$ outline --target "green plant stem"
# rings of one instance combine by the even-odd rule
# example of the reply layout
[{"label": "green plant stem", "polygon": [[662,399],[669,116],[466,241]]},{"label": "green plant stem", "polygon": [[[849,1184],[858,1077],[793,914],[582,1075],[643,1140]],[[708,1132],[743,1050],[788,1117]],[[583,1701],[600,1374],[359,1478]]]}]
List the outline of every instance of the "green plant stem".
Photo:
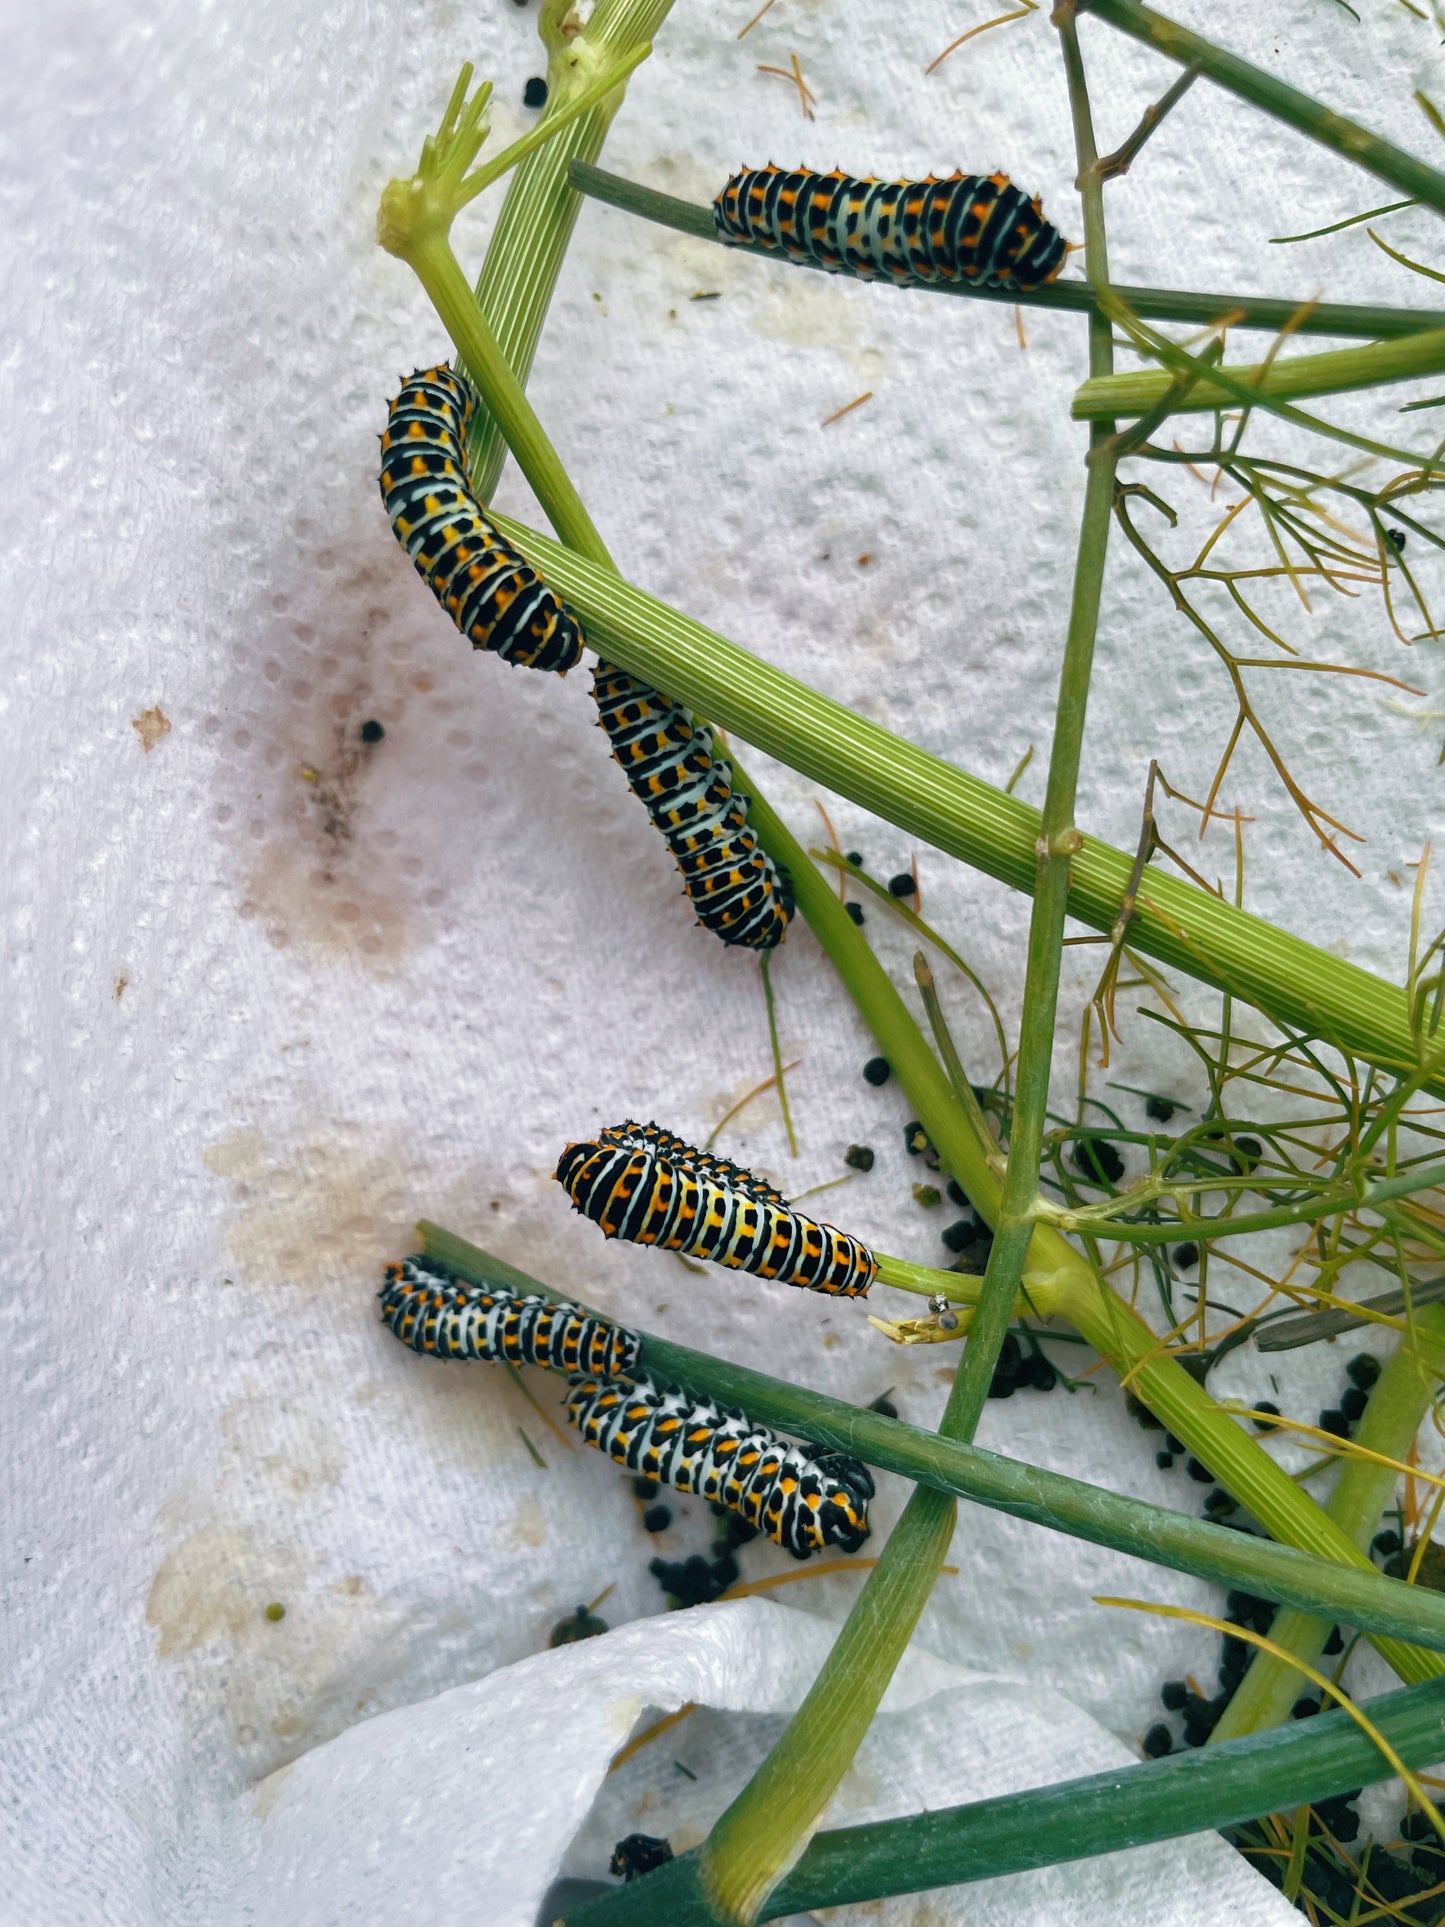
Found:
[{"label": "green plant stem", "polygon": [[[525,384],[582,198],[568,184],[568,163],[595,161],[622,96],[621,90],[577,119],[518,166],[509,183],[475,291],[480,310],[507,361]],[[563,36],[559,26],[567,5],[550,0],[543,10],[542,31],[548,46],[548,106],[544,121],[561,114],[575,95],[601,72],[654,38],[669,12],[673,0],[600,0],[578,35]],[[480,500],[489,501],[501,473],[508,445],[484,406],[475,412],[469,445],[472,479]]]},{"label": "green plant stem", "polygon": [[[1361,1447],[1398,1461],[1405,1461],[1438,1388],[1438,1375],[1445,1362],[1445,1306],[1423,1306],[1377,1381],[1355,1437]],[[1301,1674],[1263,1650],[1255,1656],[1212,1737],[1224,1741],[1284,1722],[1301,1690]],[[1361,1459],[1345,1458],[1325,1510],[1364,1555],[1400,1478],[1396,1470]],[[1317,1666],[1334,1622],[1295,1606],[1280,1613],[1269,1631],[1272,1641]],[[1445,1658],[1427,1654],[1431,1674],[1445,1673]]]},{"label": "green plant stem", "polygon": [[[914,1492],[810,1692],[756,1775],[715,1825],[701,1855],[703,1878],[717,1919],[753,1921],[819,1821],[860,1744],[936,1581],[954,1530],[956,1508],[953,1494],[921,1487]],[[996,1200],[1000,1182],[989,1152],[971,1128],[915,1022],[840,902],[763,797],[735,765],[737,788],[749,798],[749,820],[767,851],[790,875],[799,912],[821,942],[948,1165],[973,1196]],[[1081,1261],[1056,1235],[1032,1277],[1042,1296],[1050,1291],[1049,1260],[1060,1251],[1071,1265]]]},{"label": "green plant stem", "polygon": [[614,570],[610,555],[573,483],[552,449],[524,391],[499,344],[488,327],[445,235],[425,232],[409,248],[404,257],[416,273],[451,336],[506,443],[516,457],[550,521],[568,546],[604,569]]},{"label": "green plant stem", "polygon": [[[642,1367],[664,1382],[681,1385],[698,1396],[741,1408],[756,1420],[829,1449],[848,1453],[949,1498],[961,1498],[1074,1538],[1219,1584],[1330,1615],[1331,1620],[1445,1649],[1445,1597],[1386,1577],[1369,1566],[1349,1567],[980,1449],[643,1332]],[[419,1228],[426,1255],[476,1283],[577,1301],[438,1226],[424,1220]]]},{"label": "green plant stem", "polygon": [[[1263,364],[1227,366],[1217,372],[1262,398],[1290,399],[1344,392],[1445,373],[1445,327],[1405,338],[1304,356],[1274,359]],[[1147,369],[1089,379],[1076,390],[1071,411],[1076,420],[1093,420],[1146,414],[1178,387],[1177,377],[1167,371]],[[1210,411],[1238,406],[1238,392],[1203,375],[1171,403],[1169,414]]]},{"label": "green plant stem", "polygon": [[[1218,1239],[1313,1222],[1345,1211],[1376,1210],[1395,1199],[1445,1184],[1445,1163],[1415,1169],[1401,1177],[1331,1189],[1294,1203],[1259,1212],[1229,1217],[1198,1217],[1182,1212],[1179,1218],[1164,1224],[1125,1223],[1088,1207],[1076,1211],[1049,1203],[1040,1207],[1040,1218],[1066,1231],[1082,1232],[1140,1245],[1158,1245],[1181,1239]],[[1110,1209],[1132,1208],[1128,1195],[1112,1203]],[[1180,1192],[1208,1189],[1207,1180],[1195,1186],[1178,1188]]]},{"label": "green plant stem", "polygon": [[[750,744],[935,847],[1025,892],[1033,889],[1041,818],[1038,810],[891,734],[616,576],[508,517],[496,515],[497,524],[576,611],[598,652]],[[1186,881],[1153,868],[1145,872],[1129,931],[1130,946],[1260,1009],[1286,1029],[1311,1036],[1402,1075],[1416,1071],[1417,1051],[1403,991]],[[1071,867],[1068,915],[1097,930],[1110,931],[1130,882],[1134,857],[1085,834]],[[1445,1096],[1445,1078],[1436,1074],[1424,1088]]]},{"label": "green plant stem", "polygon": [[[1226,320],[1231,327],[1327,336],[1354,336],[1372,340],[1413,334],[1445,326],[1445,311],[1321,302],[1240,294],[1213,294],[1115,285],[1114,292],[1136,316],[1206,326]],[[716,229],[711,209],[657,191],[581,161],[571,163],[569,183],[587,197],[695,238],[734,248],[738,252],[788,267],[799,265],[773,251],[725,240]],[[986,288],[965,282],[928,284],[921,292],[942,292],[987,302],[1085,314],[1098,311],[1097,295],[1085,282],[1059,281],[1028,291]]]},{"label": "green plant stem", "polygon": [[957,1511],[954,1498],[920,1485],[914,1491],[802,1705],[757,1773],[715,1824],[699,1856],[699,1875],[710,1906],[723,1922],[751,1923],[761,1918],[768,1896],[802,1853],[862,1741],[934,1587],[954,1533]]},{"label": "green plant stem", "polygon": [[[965,1071],[954,1040],[948,1028],[936,987],[936,978],[923,952],[917,951],[913,957],[914,976],[929,1022],[935,1049],[947,1075],[956,1100],[970,1118],[975,1135],[986,1143],[991,1135],[986,1116]],[[1000,1046],[1001,1063],[1006,1077],[1010,1058],[996,1013],[990,1005]],[[969,979],[982,991],[977,979],[969,972]]]},{"label": "green plant stem", "polygon": [[[955,1303],[969,1305],[977,1304],[982,1283],[982,1275],[962,1274],[923,1265],[875,1251],[877,1283],[927,1298],[941,1293]],[[1055,1308],[1055,1296],[1047,1280],[1030,1287],[1027,1282],[1029,1272],[1025,1269],[1025,1292],[1015,1302],[1012,1315],[1020,1317],[1030,1315],[1047,1318]]]},{"label": "green plant stem", "polygon": [[[1304,410],[1259,386],[1240,381],[1209,352],[1196,356],[1128,314],[1116,301],[1107,305],[1115,324],[1122,329],[1140,352],[1161,363],[1174,380],[1185,382],[1189,393],[1199,382],[1227,393],[1236,408],[1246,414],[1258,407],[1281,421],[1381,459],[1399,463],[1431,480],[1439,471],[1436,458],[1366,437]],[[1148,419],[1131,433],[1130,441],[1137,441],[1148,424]],[[1232,438],[1237,446],[1239,429]]]},{"label": "green plant stem", "polygon": [[[1231,1827],[1267,1813],[1313,1804],[1392,1777],[1394,1768],[1346,1712],[1337,1710],[1288,1728],[1030,1791],[897,1819],[820,1833],[769,1900],[762,1918],[773,1919],[1070,1862],[1203,1830]],[[688,1854],[636,1882],[570,1910],[564,1927],[716,1927],[702,1891],[697,1854]],[[1423,1769],[1445,1749],[1445,1688],[1434,1682],[1372,1700],[1362,1710],[1408,1768]]]},{"label": "green plant stem", "polygon": [[651,42],[645,42],[629,50],[614,66],[593,79],[560,105],[550,102],[548,112],[531,129],[478,169],[469,180],[468,200],[474,198],[516,167],[531,154],[546,145],[560,131],[555,124],[564,113],[583,114],[617,90],[652,51]]},{"label": "green plant stem", "polygon": [[1445,175],[1379,136],[1321,104],[1272,73],[1259,68],[1133,0],[1080,0],[1080,9],[1181,64],[1196,67],[1204,77],[1350,161],[1425,206],[1445,213]]}]

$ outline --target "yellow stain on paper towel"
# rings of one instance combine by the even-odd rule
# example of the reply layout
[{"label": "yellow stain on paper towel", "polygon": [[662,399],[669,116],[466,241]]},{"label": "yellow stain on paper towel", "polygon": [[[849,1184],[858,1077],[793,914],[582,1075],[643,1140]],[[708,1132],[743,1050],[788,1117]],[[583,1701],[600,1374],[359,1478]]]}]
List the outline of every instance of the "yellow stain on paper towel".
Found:
[{"label": "yellow stain on paper towel", "polygon": [[260,922],[274,948],[297,947],[312,959],[328,963],[354,963],[378,980],[392,979],[412,940],[398,894],[372,888],[348,865],[330,870],[278,843],[271,846],[247,875],[241,906],[242,915]]},{"label": "yellow stain on paper towel", "polygon": [[143,749],[148,755],[160,741],[171,732],[172,724],[160,706],[151,706],[131,719],[131,725],[139,737]]},{"label": "yellow stain on paper towel", "polygon": [[242,1129],[206,1149],[202,1158],[211,1173],[229,1182],[236,1211],[226,1231],[227,1247],[247,1282],[315,1285],[333,1278],[379,1278],[382,1265],[407,1244],[416,1210],[414,1195],[397,1183],[398,1159],[361,1142],[360,1135],[340,1127],[280,1155],[253,1129]]}]

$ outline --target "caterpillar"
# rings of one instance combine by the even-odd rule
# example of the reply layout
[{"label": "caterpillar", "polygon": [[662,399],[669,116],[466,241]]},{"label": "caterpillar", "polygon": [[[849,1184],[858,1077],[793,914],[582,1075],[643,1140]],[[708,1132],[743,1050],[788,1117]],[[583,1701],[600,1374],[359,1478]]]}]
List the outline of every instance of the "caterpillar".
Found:
[{"label": "caterpillar", "polygon": [[671,851],[700,924],[729,944],[767,951],[783,940],[794,907],[790,882],[761,849],[747,823],[746,804],[733,794],[725,768],[714,760],[709,732],[695,722],[688,710],[612,664],[600,661],[594,673],[593,695],[614,756]]},{"label": "caterpillar", "polygon": [[397,1338],[417,1352],[446,1357],[536,1364],[567,1373],[583,1371],[613,1376],[630,1371],[638,1359],[642,1343],[637,1335],[570,1304],[555,1302],[537,1295],[520,1296],[504,1287],[474,1285],[421,1255],[387,1266],[381,1295],[381,1318]]},{"label": "caterpillar", "polygon": [[469,483],[465,451],[467,429],[475,404],[474,391],[451,367],[440,365],[414,373],[390,405],[387,427],[381,438],[380,491],[395,534],[436,597],[474,648],[490,650],[508,663],[564,673],[580,660],[583,638],[576,618],[491,522]]},{"label": "caterpillar", "polygon": [[588,1442],[639,1474],[730,1508],[800,1560],[830,1544],[855,1552],[868,1536],[867,1505],[875,1490],[870,1472],[857,1458],[789,1443],[736,1411],[659,1386],[645,1374],[635,1371],[630,1379],[576,1374],[567,1398],[567,1416]]},{"label": "caterpillar", "polygon": [[580,1211],[609,1237],[674,1250],[795,1286],[843,1296],[865,1296],[876,1274],[876,1259],[861,1241],[793,1210],[775,1189],[727,1159],[711,1157],[657,1126],[629,1121],[601,1132],[596,1140],[568,1145],[554,1173]]},{"label": "caterpillar", "polygon": [[825,175],[806,170],[786,170],[770,165],[732,175],[714,202],[714,222],[720,237],[786,253],[792,259],[871,279],[888,278],[898,284],[960,282],[1027,292],[1055,279],[1068,251],[1061,233],[1043,219],[1039,198],[1030,199],[1002,173],[984,177],[960,173],[911,182],[853,178],[837,170]]}]

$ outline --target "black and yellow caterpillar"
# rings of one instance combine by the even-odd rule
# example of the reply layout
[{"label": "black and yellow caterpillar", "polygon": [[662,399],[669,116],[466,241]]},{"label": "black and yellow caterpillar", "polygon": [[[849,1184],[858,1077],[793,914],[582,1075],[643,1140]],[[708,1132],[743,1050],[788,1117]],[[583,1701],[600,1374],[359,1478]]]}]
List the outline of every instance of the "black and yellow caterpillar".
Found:
[{"label": "black and yellow caterpillar", "polygon": [[412,1350],[445,1358],[479,1359],[516,1364],[535,1364],[565,1373],[584,1372],[614,1376],[628,1371],[638,1359],[642,1343],[637,1335],[570,1304],[552,1301],[539,1295],[519,1295],[501,1286],[480,1286],[458,1277],[427,1257],[414,1256],[387,1266],[381,1295],[382,1321]]},{"label": "black and yellow caterpillar", "polygon": [[787,254],[791,259],[869,279],[886,278],[900,284],[962,282],[1027,292],[1057,277],[1068,250],[1062,235],[1043,218],[1040,201],[1012,185],[1007,175],[930,177],[920,181],[885,181],[769,165],[734,174],[715,199],[713,216],[719,236]]},{"label": "black and yellow caterpillar", "polygon": [[597,1139],[568,1145],[555,1171],[577,1210],[595,1222],[607,1237],[674,1250],[791,1285],[835,1295],[866,1295],[876,1273],[876,1260],[862,1241],[794,1210],[773,1187],[732,1162],[704,1153],[656,1125],[629,1121],[601,1132]]},{"label": "black and yellow caterpillar", "polygon": [[690,711],[610,663],[600,662],[594,674],[594,696],[614,757],[672,852],[699,923],[729,944],[769,951],[783,939],[793,910],[793,895],[786,876],[760,848],[747,820],[746,804],[733,793],[726,768],[714,759],[709,731],[695,723]]},{"label": "black and yellow caterpillar", "polygon": [[494,525],[470,486],[465,453],[468,426],[475,403],[474,391],[449,366],[441,365],[414,373],[391,404],[382,442],[381,494],[395,534],[446,611],[475,648],[490,650],[508,663],[564,673],[580,660],[584,637],[576,618]]},{"label": "black and yellow caterpillar", "polygon": [[586,1440],[632,1471],[730,1508],[800,1560],[832,1544],[847,1552],[857,1551],[869,1534],[867,1506],[875,1490],[870,1472],[858,1459],[787,1442],[740,1413],[656,1384],[643,1373],[634,1373],[630,1380],[581,1375],[574,1377],[567,1405],[568,1416]]}]

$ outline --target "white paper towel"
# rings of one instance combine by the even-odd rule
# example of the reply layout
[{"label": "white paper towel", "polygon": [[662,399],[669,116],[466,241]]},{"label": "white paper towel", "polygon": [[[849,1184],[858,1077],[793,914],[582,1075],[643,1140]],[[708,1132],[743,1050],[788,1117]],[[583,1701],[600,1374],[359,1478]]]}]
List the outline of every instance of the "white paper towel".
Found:
[{"label": "white paper towel", "polygon": [[[527,124],[520,91],[541,64],[531,12],[488,5],[111,4],[35,9],[7,37],[0,152],[7,258],[6,757],[9,1378],[4,1779],[8,1918],[49,1923],[443,1921],[493,1891],[519,1923],[562,1858],[632,1705],[690,1698],[759,1716],[791,1703],[858,1582],[804,1580],[796,1605],[647,1620],[592,1648],[541,1654],[551,1624],[610,1585],[613,1624],[660,1613],[635,1504],[612,1466],[555,1436],[501,1375],[415,1360],[375,1322],[377,1272],[423,1212],[651,1329],[864,1401],[890,1386],[905,1418],[936,1420],[948,1358],[886,1349],[855,1307],[828,1307],[601,1243],[549,1179],[561,1143],[629,1113],[699,1136],[769,1070],[756,968],[691,927],[670,865],[607,755],[583,684],[515,674],[461,646],[391,539],[377,499],[375,441],[399,373],[447,350],[418,287],[371,239],[379,188],[412,161],[464,57],[498,82],[495,146]],[[594,206],[584,208],[531,383],[537,405],[623,567],[644,585],[911,738],[1000,783],[1034,742],[1024,795],[1040,789],[1083,472],[1067,399],[1084,366],[1079,322],[1030,310],[1022,353],[1010,310],[859,286],[738,259]],[[973,41],[927,82],[923,64],[971,19],[935,0],[895,13],[784,0],[739,44],[746,13],[680,4],[611,133],[608,165],[701,201],[744,159],[887,170],[1007,166],[1071,235],[1080,231],[1058,54],[1043,16]],[[1164,1676],[1213,1668],[1212,1640],[1094,1608],[1101,1589],[1213,1604],[1210,1590],[970,1509],[919,1637],[941,1660],[990,1675],[879,1727],[849,1817],[998,1790],[1024,1722],[1030,1777],[1062,1777],[1138,1739]],[[1357,232],[1288,250],[1265,243],[1389,197],[1200,83],[1109,200],[1119,279],[1412,302],[1430,295]],[[1434,747],[1368,685],[1297,675],[1260,688],[1304,781],[1368,835],[1358,883],[1318,851],[1251,750],[1224,789],[1249,814],[1252,905],[1398,978],[1409,910],[1397,877],[1438,815]],[[934,1227],[909,1201],[902,1097],[861,1083],[867,1036],[801,929],[774,973],[803,1154],[791,1163],[770,1100],[749,1107],[724,1144],[797,1190],[835,1175],[848,1142],[873,1142],[879,1162],[830,1207],[885,1248],[934,1257]],[[1229,728],[1219,673],[1117,544],[1102,627],[1079,819],[1132,847],[1148,756],[1200,794]],[[1403,9],[1358,26],[1314,0],[1281,0],[1226,23],[1238,46],[1407,140],[1434,46]],[[1190,1504],[1106,1388],[990,1407],[983,1442],[1172,1504]],[[1017,1017],[1026,903],[923,850],[924,906]],[[1280,1905],[1221,1848],[1148,1861],[1155,1919],[1219,1919],[1196,1869],[1240,1891],[1232,1918],[1269,1920]],[[1374,604],[1319,599],[1314,619],[1278,606],[1311,656],[1400,671]],[[1102,142],[1118,139],[1171,74],[1137,48],[1090,29]],[[1102,1922],[1137,1876],[1110,1861],[969,1904]],[[903,835],[825,797],[843,840],[884,876],[910,859]],[[1136,1085],[1185,1078],[1186,1061],[1135,1020],[1111,1076]],[[991,1076],[992,1036],[972,996],[944,985],[964,1055]],[[1337,1390],[1338,1359],[1306,1356],[1282,1380],[1302,1412]],[[804,838],[819,834],[809,785],[751,757]],[[1060,1076],[1068,1078],[1093,959],[1066,980]],[[796,53],[820,103],[812,123],[767,65]],[[511,1767],[553,1708],[558,1746],[533,1775]],[[705,1546],[706,1519],[678,1504],[667,1557]],[[874,915],[868,932],[904,982],[911,941]],[[1236,1353],[1217,1389],[1263,1395],[1260,1367]],[[498,1850],[499,1801],[528,1816],[514,1857]],[[497,201],[457,224],[474,264]],[[1430,249],[1423,214],[1390,227],[1408,253]],[[1439,652],[1419,647],[1407,672],[1438,690]],[[867,388],[874,399],[824,431],[818,423]],[[1230,872],[1228,839],[1208,841],[1205,869]],[[503,1772],[468,1772],[478,1734]],[[501,505],[537,512],[510,470]],[[903,1495],[883,1480],[879,1539]]]}]

